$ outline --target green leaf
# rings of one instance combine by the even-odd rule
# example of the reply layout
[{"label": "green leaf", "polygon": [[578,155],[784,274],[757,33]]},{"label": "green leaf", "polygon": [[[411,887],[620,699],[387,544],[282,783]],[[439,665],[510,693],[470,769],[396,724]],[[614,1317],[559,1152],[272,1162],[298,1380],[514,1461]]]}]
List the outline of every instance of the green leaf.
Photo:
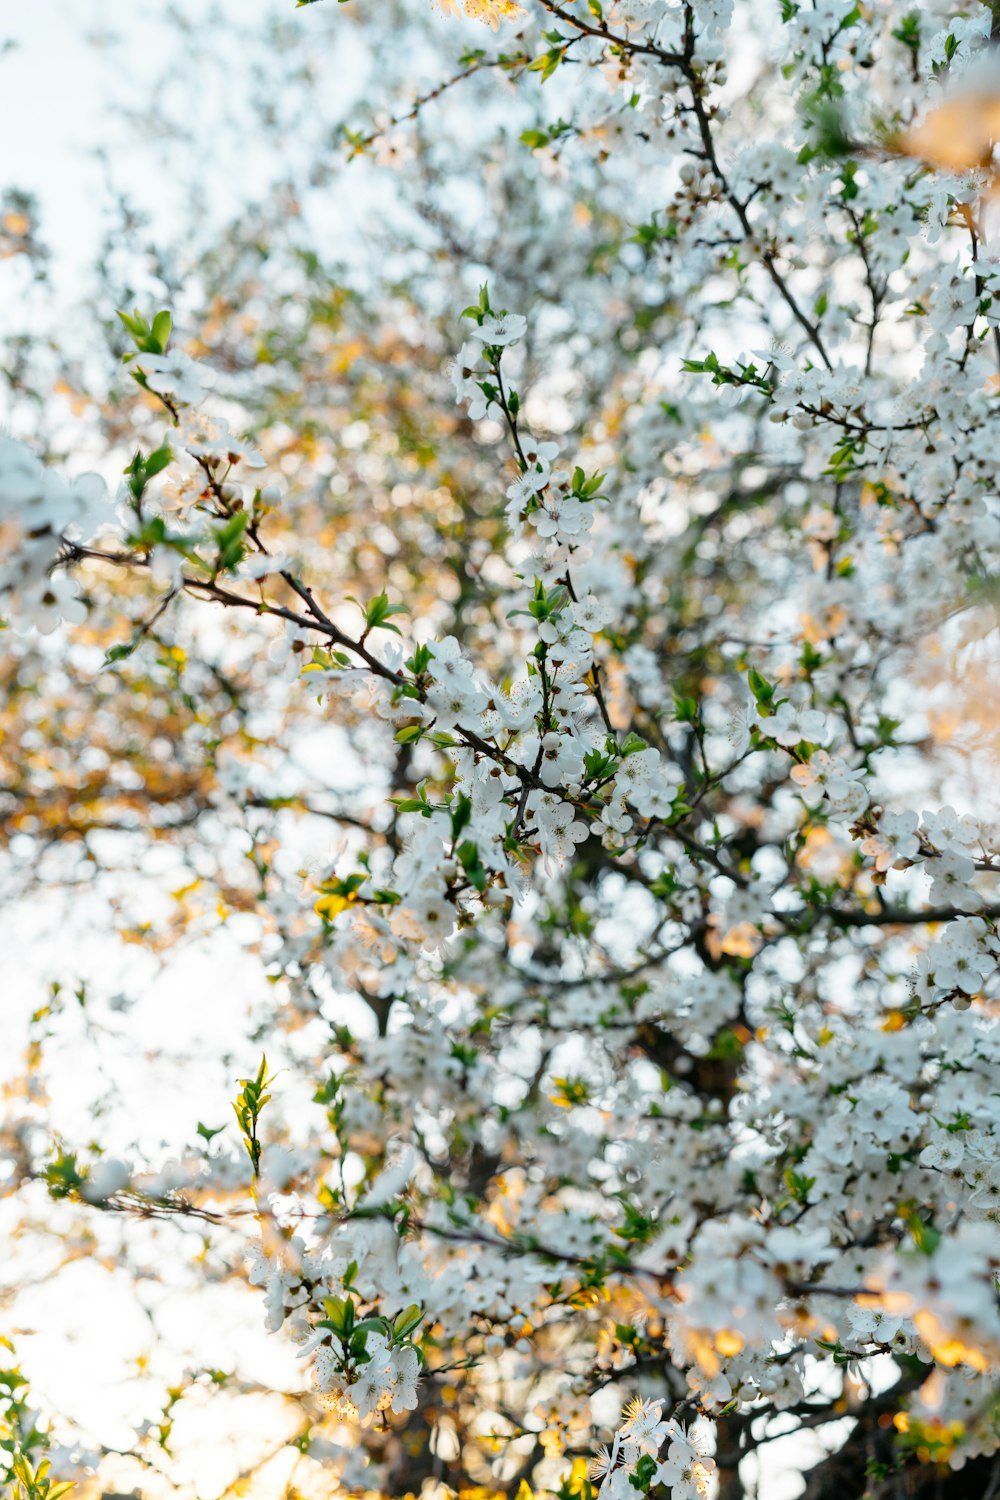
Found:
[{"label": "green leaf", "polygon": [[460,793],[456,799],[452,809],[451,820],[452,837],[457,840],[458,836],[471,820],[472,812],[472,806],[471,801],[464,793]]},{"label": "green leaf", "polygon": [[162,310],[156,314],[153,320],[151,332],[151,339],[158,347],[158,352],[165,354],[172,330],[172,314],[167,310]]},{"label": "green leaf", "polygon": [[748,672],[748,685],[758,704],[765,706],[770,705],[776,692],[776,685],[769,684],[752,666]]},{"label": "green leaf", "polygon": [[485,890],[488,883],[488,874],[482,863],[477,845],[471,841],[465,841],[457,849],[458,857],[468,879],[475,889],[481,892]]},{"label": "green leaf", "polygon": [[422,1321],[423,1313],[418,1304],[411,1304],[398,1315],[393,1324],[393,1333],[394,1339],[399,1340],[404,1338]]},{"label": "green leaf", "polygon": [[621,753],[623,757],[639,752],[648,748],[647,742],[640,736],[634,732],[629,732],[624,741],[621,747]]},{"label": "green leaf", "polygon": [[151,330],[145,320],[137,310],[132,314],[128,314],[118,308],[117,315],[125,327],[135,340],[145,339],[149,337]]},{"label": "green leaf", "polygon": [[354,1335],[365,1335],[370,1331],[385,1334],[390,1326],[387,1319],[377,1315],[367,1317],[356,1324],[354,1328]]},{"label": "green leaf", "polygon": [[220,571],[228,571],[238,565],[246,550],[244,537],[250,518],[248,512],[240,511],[231,517],[226,524],[215,532],[215,540],[218,551],[218,567]]},{"label": "green leaf", "polygon": [[134,639],[125,643],[120,643],[109,648],[105,655],[103,665],[107,666],[128,658],[134,653],[138,642]]},{"label": "green leaf", "polygon": [[357,604],[365,616],[365,634],[376,628],[384,628],[400,634],[396,626],[387,622],[388,618],[394,614],[409,613],[409,607],[402,603],[390,604],[387,593],[383,591],[366,605],[362,605],[354,596],[345,596],[353,603]]},{"label": "green leaf", "polygon": [[697,720],[698,712],[698,703],[696,698],[683,695],[675,687],[673,691],[674,711],[676,719],[680,722],[692,723]]},{"label": "green leaf", "polygon": [[146,479],[153,477],[169,465],[173,458],[172,450],[168,446],[164,445],[149,455],[143,462],[143,467]]}]

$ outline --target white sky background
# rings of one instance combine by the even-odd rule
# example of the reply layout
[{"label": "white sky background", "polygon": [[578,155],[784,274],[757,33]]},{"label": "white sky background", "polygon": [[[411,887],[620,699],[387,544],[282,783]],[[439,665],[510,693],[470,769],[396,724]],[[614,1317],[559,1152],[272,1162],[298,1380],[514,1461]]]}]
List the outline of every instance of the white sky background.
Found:
[{"label": "white sky background", "polygon": [[[294,19],[315,33],[318,49],[327,50],[330,34],[323,8],[297,12],[291,0],[155,0],[141,5],[128,0],[4,0],[0,8],[0,41],[11,48],[0,60],[0,125],[2,186],[22,186],[38,195],[44,234],[54,250],[53,285],[57,295],[72,296],[85,275],[100,239],[108,180],[94,154],[98,146],[109,146],[115,184],[134,194],[140,205],[154,213],[150,236],[169,222],[176,204],[169,172],[160,169],[161,154],[155,130],[144,135],[128,131],[120,111],[145,109],[158,104],[154,85],[170,55],[178,50],[178,27],[169,21],[172,13],[191,19],[215,14],[223,20],[233,47],[225,59],[200,48],[197,29],[191,35],[190,66],[209,81],[200,96],[198,118],[186,121],[205,144],[207,176],[220,217],[244,201],[267,180],[268,165],[243,139],[226,141],[213,132],[213,118],[225,93],[230,103],[250,86],[240,63],[240,44],[268,18]],[[340,70],[344,97],[359,93],[358,52],[346,26],[339,29],[338,48],[351,50],[350,65]]]},{"label": "white sky background", "polygon": [[[166,4],[139,6],[128,0],[32,0],[27,5],[5,0],[0,21],[0,40],[11,48],[0,61],[0,138],[3,142],[3,185],[24,187],[38,196],[44,235],[54,249],[53,282],[57,297],[74,295],[99,243],[106,180],[94,153],[96,145],[123,136],[122,126],[112,119],[112,107],[144,102],[143,77],[160,70],[145,60],[156,59],[166,33],[161,17],[170,9]],[[272,6],[269,0],[222,0],[234,24],[264,15]],[[124,173],[126,152],[115,154],[115,172],[149,183],[149,151],[144,172]]]}]

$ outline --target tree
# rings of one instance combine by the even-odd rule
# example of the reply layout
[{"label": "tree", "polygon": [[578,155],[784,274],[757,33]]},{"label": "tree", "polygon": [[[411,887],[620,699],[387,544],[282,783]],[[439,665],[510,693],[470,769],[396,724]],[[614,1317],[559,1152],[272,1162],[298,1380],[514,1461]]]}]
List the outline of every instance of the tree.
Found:
[{"label": "tree", "polygon": [[[127,468],[113,504],[98,480],[13,438],[0,449],[4,600],[14,626],[5,817],[29,887],[87,884],[148,953],[232,919],[272,986],[238,1046],[237,1143],[215,1096],[199,1102],[198,1144],[173,1164],[54,1130],[41,1097],[48,1037],[69,1022],[70,990],[41,1005],[9,1124],[9,1190],[60,1244],[81,1220],[126,1263],[160,1255],[173,1224],[198,1227],[209,1298],[247,1248],[269,1330],[298,1350],[308,1388],[281,1386],[297,1489],[546,1491],[565,1499],[754,1494],[772,1445],[792,1433],[805,1496],[994,1496],[999,1484],[995,1367],[1000,1359],[996,1032],[1000,848],[991,815],[991,669],[1000,519],[991,430],[1000,388],[1000,264],[991,247],[995,58],[990,13],[739,4],[464,3],[465,14],[501,29],[492,52],[474,44],[410,102],[407,41],[433,24],[414,6],[394,47],[369,23],[395,106],[388,120],[345,130],[346,154],[404,167],[373,258],[349,270],[314,249],[306,200],[288,183],[160,283],[174,307],[119,298],[125,389],[87,398],[89,428]],[[184,1402],[259,1394],[261,1383],[223,1367],[189,1371],[131,1455],[156,1467]],[[25,1428],[20,1374],[10,1374],[7,1444],[28,1494],[45,1433]],[[468,33],[453,3],[432,36],[453,55]],[[173,889],[149,854],[157,843],[192,877]],[[334,733],[338,763],[317,768],[309,736]],[[104,1002],[78,990],[75,1001],[104,1035]],[[173,892],[153,920],[141,910],[150,883]],[[325,188],[330,146],[301,176]]]}]

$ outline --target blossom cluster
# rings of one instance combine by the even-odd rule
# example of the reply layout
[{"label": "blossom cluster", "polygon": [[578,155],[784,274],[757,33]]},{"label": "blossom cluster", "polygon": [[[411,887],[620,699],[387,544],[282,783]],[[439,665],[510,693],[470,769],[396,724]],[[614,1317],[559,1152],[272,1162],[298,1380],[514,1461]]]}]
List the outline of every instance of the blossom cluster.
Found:
[{"label": "blossom cluster", "polygon": [[[995,580],[1000,570],[1000,470],[996,450],[1000,303],[992,155],[942,160],[941,129],[993,86],[988,13],[823,2],[762,27],[755,4],[614,0],[525,34],[494,66],[552,79],[558,112],[523,131],[554,194],[576,173],[577,197],[558,224],[599,224],[616,249],[537,244],[536,223],[511,212],[512,256],[448,332],[454,405],[432,429],[442,451],[432,484],[420,477],[431,447],[354,422],[322,462],[289,464],[282,370],[271,428],[249,440],[201,364],[169,350],[169,318],[133,319],[135,384],[161,407],[121,490],[115,547],[87,554],[89,482],[66,486],[20,447],[0,455],[12,614],[54,580],[77,600],[76,566],[150,580],[156,611],[206,604],[265,630],[268,683],[345,735],[365,783],[338,806],[340,842],[271,856],[263,815],[289,813],[291,748],[255,770],[214,748],[213,824],[249,834],[288,1060],[309,1070],[312,1111],[246,1136],[263,1239],[251,1269],[269,1328],[296,1344],[324,1409],[372,1443],[412,1423],[453,1380],[478,1423],[541,1445],[545,1462],[589,1451],[607,1412],[600,1393],[638,1393],[593,1471],[609,1500],[663,1488],[688,1500],[739,1470],[723,1437],[737,1427],[748,1445],[852,1416],[902,1470],[928,1452],[958,1470],[998,1451],[991,1405],[1000,1358],[997,1030],[1000,840],[981,756],[996,730],[975,689],[995,687]],[[144,1180],[106,1161],[65,1189],[104,1208]],[[726,68],[750,29],[772,98],[741,98]],[[380,519],[330,514],[350,463]],[[511,7],[468,4],[463,12],[496,21]]]},{"label": "blossom cluster", "polygon": [[4,558],[0,570],[0,598],[15,595],[14,622],[48,635],[63,622],[82,623],[87,612],[74,579],[64,571],[53,572],[68,546],[89,541],[112,517],[103,480],[98,474],[84,473],[71,480],[41,461],[27,444],[9,437],[0,438],[0,542]]},{"label": "blossom cluster", "polygon": [[[600,1479],[599,1495],[614,1500],[628,1500],[636,1486],[633,1481],[637,1476],[643,1488],[648,1484],[668,1486],[675,1500],[697,1500],[709,1494],[715,1463],[675,1419],[662,1417],[663,1401],[636,1397],[627,1407],[623,1424],[616,1434],[610,1450],[604,1447],[593,1465],[593,1476]],[[660,1450],[665,1446],[667,1450],[661,1459]]]}]

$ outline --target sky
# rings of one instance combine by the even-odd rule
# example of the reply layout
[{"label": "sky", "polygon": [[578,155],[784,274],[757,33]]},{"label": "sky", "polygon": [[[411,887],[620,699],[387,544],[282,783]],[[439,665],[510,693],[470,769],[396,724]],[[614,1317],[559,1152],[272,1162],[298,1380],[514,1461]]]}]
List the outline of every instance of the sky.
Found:
[{"label": "sky", "polygon": [[[282,162],[259,140],[248,150],[249,133],[216,128],[223,116],[250,110],[254,97],[267,94],[267,60],[258,39],[266,23],[282,23],[300,42],[304,35],[311,65],[331,69],[330,122],[361,95],[367,71],[355,31],[348,26],[333,27],[327,9],[297,11],[290,0],[172,0],[141,6],[130,0],[36,0],[0,6],[0,137],[3,141],[0,187],[30,190],[38,199],[43,237],[54,252],[46,299],[68,309],[86,288],[88,269],[109,225],[110,192],[122,192],[149,217],[149,238],[169,241],[180,211],[190,214],[188,192],[195,181],[221,224],[273,178]],[[350,231],[343,202],[338,204],[340,229]],[[220,45],[212,21],[222,26],[227,44]],[[188,139],[177,139],[176,123],[183,122]]]},{"label": "sky", "polygon": [[[175,32],[164,23],[169,11],[196,12],[189,0],[175,5],[136,6],[131,0],[38,0],[30,5],[4,5],[0,25],[0,45],[7,49],[0,58],[0,130],[4,142],[3,185],[20,184],[39,195],[45,221],[63,265],[84,267],[100,227],[99,204],[104,178],[93,151],[100,142],[122,138],[122,128],[113,115],[117,108],[156,102],[150,85]],[[234,31],[286,9],[271,0],[215,0],[212,7],[233,23]],[[123,152],[116,152],[116,169],[124,170]]]}]

